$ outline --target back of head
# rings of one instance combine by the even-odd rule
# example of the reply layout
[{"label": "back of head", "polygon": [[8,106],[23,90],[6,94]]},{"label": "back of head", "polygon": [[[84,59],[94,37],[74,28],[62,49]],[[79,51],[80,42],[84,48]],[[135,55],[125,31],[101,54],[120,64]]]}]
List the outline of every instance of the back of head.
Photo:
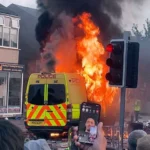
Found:
[{"label": "back of head", "polygon": [[12,124],[8,121],[4,120],[0,120],[0,150],[23,150],[24,144],[24,137],[22,131],[14,125]]},{"label": "back of head", "polygon": [[143,130],[143,123],[130,123],[129,126],[129,133],[131,130],[131,132],[135,130]]},{"label": "back of head", "polygon": [[128,139],[129,150],[136,150],[137,145],[137,141],[138,139],[143,137],[147,135],[147,133],[145,131],[141,130],[136,130],[132,132],[131,132]]},{"label": "back of head", "polygon": [[145,136],[139,139],[137,143],[137,150],[150,150],[150,135],[146,135],[148,136]]}]

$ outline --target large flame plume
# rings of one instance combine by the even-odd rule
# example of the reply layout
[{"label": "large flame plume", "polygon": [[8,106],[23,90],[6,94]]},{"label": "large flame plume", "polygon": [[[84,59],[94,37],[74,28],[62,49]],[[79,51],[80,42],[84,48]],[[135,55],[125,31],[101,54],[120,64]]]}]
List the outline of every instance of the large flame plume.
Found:
[{"label": "large flame plume", "polygon": [[[116,88],[110,88],[105,78],[105,74],[107,73],[108,69],[106,65],[105,66],[106,56],[104,47],[102,43],[99,39],[100,35],[100,30],[94,23],[91,18],[91,14],[87,13],[84,13],[72,19],[64,14],[61,14],[59,17],[63,20],[61,24],[62,28],[59,30],[55,30],[48,40],[46,45],[44,49],[45,50],[42,56],[50,54],[48,55],[52,56],[53,52],[54,53],[56,61],[55,67],[55,71],[58,72],[75,72],[81,74],[85,79],[88,97],[88,101],[89,100],[93,102],[99,103],[103,106],[102,107],[104,113],[108,105],[109,106],[110,106],[113,100],[116,93]],[[80,33],[76,38],[75,36],[75,28],[79,29]],[[51,57],[50,56],[49,60],[43,62],[47,62],[51,61]],[[42,57],[42,60],[44,60],[44,57]],[[64,25],[63,23],[64,20]],[[51,40],[54,39],[56,40]]]},{"label": "large flame plume", "polygon": [[[108,84],[105,78],[105,75],[107,71],[107,68],[105,64],[105,50],[101,42],[99,42],[98,37],[100,33],[100,32],[99,28],[95,25],[91,19],[90,20],[91,16],[89,13],[83,13],[79,18],[81,22],[78,26],[82,29],[84,33],[84,37],[81,39],[77,41],[77,51],[79,55],[79,56],[82,60],[82,68],[80,71],[80,72],[84,77],[86,81],[86,85],[88,93],[88,96],[89,100],[93,100],[97,102],[100,102],[104,100],[104,99],[108,99],[107,104],[111,104],[112,101],[115,93],[115,89],[111,88],[108,87]],[[112,93],[112,95],[109,95],[109,93]]]},{"label": "large flame plume", "polygon": [[100,35],[100,31],[99,28],[95,25],[91,19],[91,14],[87,13],[83,13],[82,15],[77,18],[80,20],[80,24],[78,24],[78,27],[83,30],[84,34],[84,37],[78,40],[77,41],[77,52],[79,56],[82,60],[82,68],[80,72],[84,77],[86,82],[86,86],[89,100],[92,101],[103,104],[102,105],[103,111],[105,111],[106,107],[111,105],[111,104],[116,93],[116,89],[114,88],[109,88],[108,83],[105,78],[105,75],[108,70],[108,69],[105,64],[105,50],[101,42],[99,41],[98,36]]}]

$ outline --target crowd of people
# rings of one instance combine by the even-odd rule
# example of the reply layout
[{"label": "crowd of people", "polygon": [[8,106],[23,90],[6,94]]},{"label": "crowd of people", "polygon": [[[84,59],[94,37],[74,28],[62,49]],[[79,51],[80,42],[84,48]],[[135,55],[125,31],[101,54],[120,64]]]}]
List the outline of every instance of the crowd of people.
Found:
[{"label": "crowd of people", "polygon": [[[0,150],[51,150],[46,140],[44,139],[32,140],[25,142],[25,138],[23,132],[17,127],[6,120],[1,120],[0,123]],[[128,150],[149,150],[150,148],[150,135],[146,135],[148,134],[144,131],[142,130],[134,130],[129,134],[128,143]],[[82,144],[78,142],[78,138],[77,131],[78,133],[78,128],[74,128],[74,132],[73,133],[74,137],[73,141],[77,148],[83,150],[107,150],[107,141],[104,135],[103,127],[103,123],[99,123],[98,128],[98,132],[97,137],[94,142],[92,146],[86,145],[87,144]]]}]

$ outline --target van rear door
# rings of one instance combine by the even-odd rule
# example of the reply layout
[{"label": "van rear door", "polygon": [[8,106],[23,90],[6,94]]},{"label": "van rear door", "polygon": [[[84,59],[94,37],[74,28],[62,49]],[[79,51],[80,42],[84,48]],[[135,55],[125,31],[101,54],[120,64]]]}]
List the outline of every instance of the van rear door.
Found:
[{"label": "van rear door", "polygon": [[55,78],[47,79],[47,84],[48,96],[48,100],[46,116],[47,121],[45,121],[49,124],[47,125],[62,127],[66,125],[66,112],[67,114],[66,107],[66,92],[65,79],[63,74],[56,74]]},{"label": "van rear door", "polygon": [[46,79],[44,79],[38,78],[36,74],[32,74],[30,78],[28,84],[27,91],[26,96],[27,94],[27,101],[26,106],[27,110],[26,117],[28,121],[27,120],[27,125],[30,126],[44,126],[45,111],[42,111],[44,106],[45,93],[46,89],[45,91],[46,85]]}]

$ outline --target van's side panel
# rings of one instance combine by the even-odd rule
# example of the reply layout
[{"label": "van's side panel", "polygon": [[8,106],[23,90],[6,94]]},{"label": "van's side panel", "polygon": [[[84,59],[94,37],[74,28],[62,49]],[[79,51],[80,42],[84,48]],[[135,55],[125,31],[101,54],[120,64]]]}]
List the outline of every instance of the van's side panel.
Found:
[{"label": "van's side panel", "polygon": [[79,119],[80,111],[80,105],[82,102],[86,102],[87,100],[87,96],[86,91],[84,78],[79,75],[74,73],[70,74],[68,74],[70,73],[66,74],[67,78],[67,82],[69,91],[69,103],[72,104],[73,109],[72,114],[72,118],[75,119]]},{"label": "van's side panel", "polygon": [[81,104],[83,102],[87,101],[87,96],[86,91],[84,78],[77,74],[69,73],[71,74],[67,73],[69,74],[66,74],[67,78],[69,93],[69,102],[73,104]]}]

